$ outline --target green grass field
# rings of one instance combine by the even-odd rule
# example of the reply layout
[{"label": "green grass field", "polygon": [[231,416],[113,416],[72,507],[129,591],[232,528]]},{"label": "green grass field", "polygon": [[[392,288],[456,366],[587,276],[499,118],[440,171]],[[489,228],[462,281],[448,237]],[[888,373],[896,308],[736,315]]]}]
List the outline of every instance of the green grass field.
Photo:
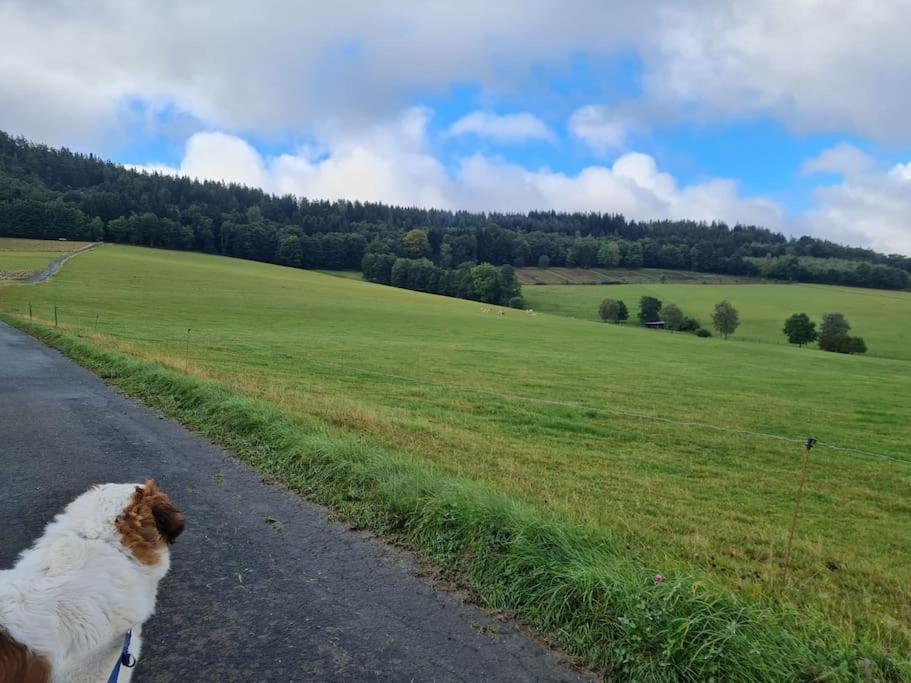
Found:
[{"label": "green grass field", "polygon": [[68,253],[87,247],[90,243],[49,240],[36,240],[0,237],[0,282],[14,281],[27,279],[42,271],[53,261]]},{"label": "green grass field", "polygon": [[[883,650],[911,676],[911,465],[818,447],[813,451],[790,575],[781,568],[801,461],[800,444],[709,428],[704,425],[822,441],[908,459],[911,371],[900,344],[911,318],[889,307],[909,305],[905,294],[776,285],[610,287],[629,301],[646,289],[709,322],[702,302],[714,303],[722,289],[741,310],[744,336],[774,342],[775,298],[786,310],[842,310],[880,357],[841,356],[769,343],[734,343],[508,310],[505,317],[482,313],[481,305],[310,272],[204,255],[109,246],[71,259],[57,277],[35,288],[6,287],[0,294],[0,312],[22,319],[30,302],[40,323],[48,326],[57,302],[63,332],[114,352],[157,363],[275,407],[287,418],[325,427],[328,439],[394,454],[397,472],[421,472],[421,482],[469,481],[548,519],[547,530],[584,529],[631,556],[646,577],[658,572],[685,581],[687,595],[730,595],[731,604],[776,615],[796,606],[806,623],[826,622],[843,638]],[[591,614],[592,606],[563,602],[561,619],[545,620],[509,603],[590,663],[627,656],[593,643],[601,630],[625,643],[625,621],[566,626],[566,613]],[[588,303],[570,303],[574,291],[598,299],[604,287],[527,288],[532,307],[590,318]],[[613,569],[594,558],[555,570],[562,582],[608,580]],[[705,675],[692,659],[666,670],[671,677]],[[772,638],[756,661],[791,663],[773,654],[781,639]],[[490,604],[504,604],[489,580],[476,585]],[[410,541],[423,548],[427,544],[406,515]],[[263,465],[293,479],[293,475],[265,456]],[[457,506],[446,512],[454,529],[461,517]],[[395,505],[376,493],[371,504]],[[363,463],[357,476],[367,478],[372,469]],[[873,317],[881,297],[891,303]],[[683,635],[667,648],[685,648]]]},{"label": "green grass field", "polygon": [[516,274],[521,284],[526,285],[583,285],[616,284],[688,283],[693,284],[722,284],[763,283],[760,278],[653,268],[630,269],[622,268],[572,268],[558,267],[546,268],[524,267],[516,269]]},{"label": "green grass field", "polygon": [[911,292],[892,291],[805,284],[735,284],[713,285],[685,284],[648,284],[642,285],[569,286],[543,286],[525,287],[523,291],[528,305],[538,311],[587,320],[598,320],[598,304],[605,298],[621,299],[628,305],[632,318],[636,315],[639,299],[643,296],[655,296],[663,302],[677,304],[685,314],[696,318],[705,327],[711,330],[711,314],[715,304],[723,299],[729,300],[739,311],[741,324],[730,340],[786,345],[787,340],[782,331],[785,319],[792,313],[806,312],[819,325],[824,313],[843,312],[852,326],[852,333],[866,339],[870,356],[911,360]]}]

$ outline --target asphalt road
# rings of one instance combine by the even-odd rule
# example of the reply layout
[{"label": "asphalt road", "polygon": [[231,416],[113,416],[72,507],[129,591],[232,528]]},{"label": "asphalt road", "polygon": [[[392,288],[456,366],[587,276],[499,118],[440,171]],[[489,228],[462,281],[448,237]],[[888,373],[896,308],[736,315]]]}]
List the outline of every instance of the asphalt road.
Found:
[{"label": "asphalt road", "polygon": [[562,666],[555,655],[519,632],[514,624],[500,622],[442,592],[435,591],[407,555],[328,519],[326,510],[262,482],[257,475],[208,442],[113,391],[93,375],[29,337],[0,322],[0,566],[9,567],[60,508],[95,482],[139,482],[154,476],[187,516],[187,529],[173,549],[172,570],[160,586],[157,612],[144,629],[144,650],[134,678],[137,683],[176,681],[484,681],[578,681],[579,676]]}]

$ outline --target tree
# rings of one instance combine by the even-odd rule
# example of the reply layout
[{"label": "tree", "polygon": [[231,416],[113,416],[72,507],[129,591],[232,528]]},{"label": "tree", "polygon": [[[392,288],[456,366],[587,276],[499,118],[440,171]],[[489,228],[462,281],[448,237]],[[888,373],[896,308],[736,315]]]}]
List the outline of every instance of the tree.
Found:
[{"label": "tree", "polygon": [[816,340],[819,336],[814,322],[804,313],[800,313],[791,315],[786,321],[782,332],[788,337],[789,343],[796,344],[800,347]]},{"label": "tree", "polygon": [[867,352],[867,348],[863,338],[850,336],[848,332],[852,329],[850,325],[841,313],[833,313],[824,315],[819,338],[819,348],[826,351],[851,354]]},{"label": "tree", "polygon": [[601,244],[598,251],[598,261],[600,265],[610,268],[619,266],[620,262],[620,250],[619,246],[616,242],[610,241]]},{"label": "tree", "polygon": [[430,245],[427,232],[421,229],[412,229],[405,233],[401,240],[402,245],[407,256],[415,259],[429,256],[431,252]]},{"label": "tree", "polygon": [[550,257],[546,254],[542,254],[538,260],[538,267],[544,269],[548,268],[550,265]]},{"label": "tree", "polygon": [[867,347],[862,337],[849,337],[847,345],[847,353],[853,354],[858,353],[866,353]]},{"label": "tree", "polygon": [[685,316],[680,327],[680,331],[691,332],[695,332],[701,328],[699,321],[694,318]]},{"label": "tree", "polygon": [[618,322],[626,321],[629,317],[629,312],[627,307],[623,300],[619,300],[618,303],[619,308],[618,317]]},{"label": "tree", "polygon": [[499,299],[498,303],[512,306],[511,300],[516,298],[521,299],[521,287],[516,276],[514,268],[511,265],[507,264],[500,267],[498,275],[498,295]]},{"label": "tree", "polygon": [[602,320],[606,322],[616,323],[620,321],[621,307],[621,302],[610,298],[606,298],[599,304],[599,315]]},{"label": "tree", "polygon": [[598,242],[593,237],[575,239],[567,251],[566,258],[566,263],[567,267],[589,268],[596,264],[598,257],[599,247]]},{"label": "tree", "polygon": [[712,318],[714,327],[725,339],[736,330],[739,325],[739,315],[737,310],[727,301],[723,300],[715,306]]},{"label": "tree", "polygon": [[410,273],[411,262],[409,259],[397,258],[392,266],[390,274],[390,285],[403,288],[407,287]]},{"label": "tree", "polygon": [[820,349],[827,351],[844,352],[849,337],[848,333],[851,327],[842,313],[830,313],[824,315],[818,339]]},{"label": "tree", "polygon": [[640,299],[639,308],[639,321],[641,325],[647,322],[655,322],[660,320],[660,313],[662,302],[657,298],[649,296],[645,296]]},{"label": "tree", "polygon": [[665,323],[665,327],[672,331],[677,331],[682,327],[684,320],[683,314],[679,307],[673,304],[664,304],[660,311],[660,319]]},{"label": "tree", "polygon": [[406,287],[413,290],[427,292],[435,292],[438,282],[438,275],[436,267],[426,258],[411,260]]},{"label": "tree", "polygon": [[[289,266],[296,266],[300,264],[301,250],[300,236],[293,234],[287,234],[280,238],[278,247],[275,254],[275,259],[278,263]],[[365,269],[362,263],[362,270],[367,270]]]},{"label": "tree", "polygon": [[474,289],[476,295],[479,300],[486,303],[498,303],[499,299],[499,272],[497,268],[489,263],[483,263],[471,269],[471,279]]},{"label": "tree", "polygon": [[643,251],[641,245],[637,242],[633,242],[631,243],[624,243],[626,247],[625,251],[621,251],[622,265],[628,268],[635,269],[641,268],[644,263]]}]

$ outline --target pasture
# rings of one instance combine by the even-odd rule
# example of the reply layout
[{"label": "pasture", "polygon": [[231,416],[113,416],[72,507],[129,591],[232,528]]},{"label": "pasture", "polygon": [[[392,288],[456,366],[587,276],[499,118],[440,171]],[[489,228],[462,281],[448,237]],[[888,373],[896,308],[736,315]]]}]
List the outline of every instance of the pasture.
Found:
[{"label": "pasture", "polygon": [[522,285],[578,285],[672,283],[713,284],[757,283],[764,282],[758,278],[678,270],[651,268],[632,269],[620,268],[574,268],[558,267],[546,268],[525,267],[516,269],[516,275]]},{"label": "pasture", "polygon": [[851,334],[863,337],[869,346],[868,356],[911,360],[911,292],[907,292],[804,284],[654,284],[639,285],[573,286],[539,286],[522,288],[527,304],[536,310],[585,320],[598,321],[598,304],[605,298],[621,299],[627,304],[632,319],[629,324],[634,324],[639,298],[652,295],[663,302],[677,304],[685,315],[694,317],[706,328],[711,330],[711,314],[715,304],[726,298],[740,311],[740,326],[730,340],[780,345],[788,345],[782,330],[786,318],[793,313],[806,312],[819,325],[824,313],[843,312],[852,326]]},{"label": "pasture", "polygon": [[[696,286],[525,287],[531,306],[562,315],[483,314],[481,305],[288,268],[205,255],[109,246],[71,260],[55,278],[35,288],[6,287],[0,294],[0,312],[23,320],[30,302],[39,325],[51,326],[56,301],[63,331],[99,347],[163,365],[277,407],[282,414],[324,426],[333,434],[397,454],[403,465],[436,480],[468,480],[570,526],[579,526],[612,539],[651,571],[726,590],[745,604],[799,609],[806,620],[820,619],[851,641],[871,644],[907,665],[911,645],[911,464],[819,447],[813,450],[790,574],[782,566],[805,438],[909,460],[911,370],[900,340],[911,332],[908,294],[781,285]],[[652,293],[708,323],[707,306],[726,296],[740,309],[743,325],[736,337],[764,342],[730,342],[591,323],[605,291],[633,305],[642,293]],[[872,348],[868,358],[828,354],[775,343],[786,313],[803,310],[812,315],[838,307]]]},{"label": "pasture", "polygon": [[41,272],[54,260],[69,253],[87,247],[91,243],[50,240],[37,240],[0,237],[0,282],[18,281],[28,279]]}]

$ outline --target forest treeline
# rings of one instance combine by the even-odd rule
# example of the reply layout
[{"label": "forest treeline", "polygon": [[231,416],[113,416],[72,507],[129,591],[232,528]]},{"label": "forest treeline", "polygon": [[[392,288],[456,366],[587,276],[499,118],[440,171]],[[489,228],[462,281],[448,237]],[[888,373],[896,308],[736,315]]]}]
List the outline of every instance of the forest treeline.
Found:
[{"label": "forest treeline", "polygon": [[[908,289],[911,258],[842,245],[809,237],[791,239],[762,227],[690,221],[632,221],[619,214],[536,212],[522,214],[480,213],[392,206],[381,203],[313,200],[289,195],[277,196],[246,186],[139,172],[95,157],[38,144],[0,132],[0,234],[7,236],[93,240],[206,252],[303,268],[361,269],[366,255],[386,255],[421,263],[401,265],[394,282],[389,268],[389,283],[419,281],[425,290],[430,277],[443,292],[466,290],[470,267],[486,263],[496,266],[651,267],[770,277],[788,280],[898,289]],[[416,231],[424,235],[409,242],[407,235]],[[424,259],[437,270],[431,276]]]}]

